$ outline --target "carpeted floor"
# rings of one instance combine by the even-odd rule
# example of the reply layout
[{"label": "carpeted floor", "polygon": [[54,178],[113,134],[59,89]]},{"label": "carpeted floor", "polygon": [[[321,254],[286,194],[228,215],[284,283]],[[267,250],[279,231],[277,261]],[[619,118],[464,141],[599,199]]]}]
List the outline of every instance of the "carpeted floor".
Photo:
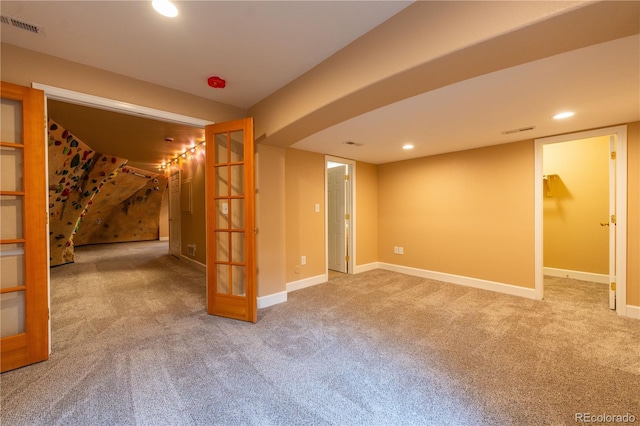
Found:
[{"label": "carpeted floor", "polygon": [[607,309],[607,286],[571,280],[547,279],[544,301],[535,301],[378,270],[333,278],[327,283],[290,293],[288,302],[260,310],[256,325],[206,315],[203,273],[168,255],[166,243],[151,242],[77,248],[76,263],[51,269],[53,352],[49,361],[1,375],[1,425],[286,425],[554,425],[575,424],[576,413],[632,415],[640,422],[640,321],[620,317]]}]

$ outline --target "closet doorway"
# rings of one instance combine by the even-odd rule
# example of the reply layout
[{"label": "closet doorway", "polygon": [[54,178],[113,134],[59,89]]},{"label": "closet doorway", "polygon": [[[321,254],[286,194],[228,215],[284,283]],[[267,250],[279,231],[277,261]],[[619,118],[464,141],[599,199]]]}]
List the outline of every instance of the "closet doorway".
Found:
[{"label": "closet doorway", "polygon": [[[626,165],[626,125],[535,140],[535,244],[535,285],[537,298],[543,299],[544,293],[544,274],[605,283],[608,287],[610,309],[615,310],[621,315],[626,315],[626,191],[627,174]],[[577,178],[570,176],[580,174],[591,167],[579,158],[598,157],[595,161],[609,163],[602,166],[597,185],[592,181],[580,196],[580,184],[575,183]],[[568,221],[583,221],[584,229],[591,228],[592,236],[589,241],[575,241],[571,249],[571,240],[581,239],[581,231],[563,229]],[[544,154],[551,151],[560,152],[569,145],[573,153],[568,160],[556,162]],[[582,204],[596,200],[599,193],[601,200],[597,202],[598,206],[574,206],[576,199],[581,198]],[[550,244],[556,234],[567,231],[565,238]],[[599,245],[588,253],[570,253],[574,250],[583,251],[590,245]],[[584,263],[584,257],[592,256],[591,262]],[[558,249],[559,244],[567,247]],[[597,191],[594,185],[602,187]],[[593,244],[597,238],[599,243]]]},{"label": "closet doorway", "polygon": [[325,160],[325,203],[326,207],[325,222],[325,228],[327,233],[325,238],[327,263],[326,267],[328,275],[339,273],[353,273],[354,257],[354,231],[355,227],[353,193],[355,174],[355,162],[348,160],[327,156]]}]

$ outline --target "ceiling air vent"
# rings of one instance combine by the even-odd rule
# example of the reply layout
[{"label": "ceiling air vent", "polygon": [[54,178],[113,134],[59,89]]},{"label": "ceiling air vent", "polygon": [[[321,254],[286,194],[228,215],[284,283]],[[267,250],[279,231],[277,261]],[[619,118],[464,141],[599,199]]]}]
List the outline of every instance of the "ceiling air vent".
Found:
[{"label": "ceiling air vent", "polygon": [[361,143],[357,143],[352,141],[346,141],[342,143],[346,145],[358,146],[362,146],[362,144]]},{"label": "ceiling air vent", "polygon": [[526,127],[525,127],[514,129],[504,131],[500,132],[504,135],[507,135],[522,132],[529,131],[535,129],[535,126],[528,126]]},{"label": "ceiling air vent", "polygon": [[0,15],[0,23],[5,24],[24,30],[37,34],[42,34],[44,31],[43,27],[35,24],[28,23],[22,20],[6,15]]}]

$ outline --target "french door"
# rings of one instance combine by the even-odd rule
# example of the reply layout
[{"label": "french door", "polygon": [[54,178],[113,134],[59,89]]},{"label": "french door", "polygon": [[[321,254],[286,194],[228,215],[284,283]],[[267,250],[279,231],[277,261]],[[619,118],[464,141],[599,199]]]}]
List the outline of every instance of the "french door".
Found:
[{"label": "french door", "polygon": [[1,315],[0,368],[3,372],[48,359],[48,255],[46,178],[44,92],[38,90],[1,82],[1,138],[0,142],[1,162],[0,199],[1,224],[0,231],[0,309]]},{"label": "french door", "polygon": [[257,322],[256,248],[255,237],[255,195],[253,118],[248,118],[229,122],[205,126],[206,144],[206,198],[207,220],[207,308],[209,314],[252,322]]}]

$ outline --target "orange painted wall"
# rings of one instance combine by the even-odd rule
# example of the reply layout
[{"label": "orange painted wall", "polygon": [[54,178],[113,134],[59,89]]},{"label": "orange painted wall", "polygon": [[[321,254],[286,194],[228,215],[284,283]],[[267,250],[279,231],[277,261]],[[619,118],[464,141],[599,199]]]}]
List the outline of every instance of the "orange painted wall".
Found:
[{"label": "orange painted wall", "polygon": [[[509,284],[529,288],[534,288],[534,212],[533,175],[534,153],[532,140],[385,164],[378,166],[378,261],[388,263]],[[393,246],[404,247],[404,255],[393,254]]]},{"label": "orange painted wall", "polygon": [[356,171],[356,208],[355,212],[356,216],[356,267],[372,263],[377,262],[378,258],[378,166],[372,164],[361,162],[357,162],[355,167]]},{"label": "orange painted wall", "polygon": [[[325,274],[325,260],[324,195],[325,164],[324,155],[295,149],[287,149],[285,155],[285,184],[286,254],[286,283]],[[307,256],[307,265],[301,265],[301,256]],[[315,204],[320,204],[320,212],[315,212]]]},{"label": "orange painted wall", "polygon": [[609,136],[545,145],[543,149],[543,174],[552,176],[548,179],[544,191],[543,207],[544,235],[544,266],[559,269],[608,275],[609,271],[609,228],[600,226],[600,222],[609,223]]}]

